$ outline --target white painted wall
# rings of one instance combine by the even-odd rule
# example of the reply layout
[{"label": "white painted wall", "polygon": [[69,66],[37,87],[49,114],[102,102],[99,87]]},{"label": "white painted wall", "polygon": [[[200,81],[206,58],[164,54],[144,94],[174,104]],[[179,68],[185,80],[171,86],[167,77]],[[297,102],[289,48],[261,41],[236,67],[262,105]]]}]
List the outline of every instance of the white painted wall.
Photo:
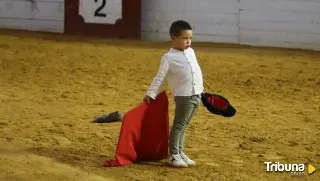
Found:
[{"label": "white painted wall", "polygon": [[142,38],[149,40],[169,40],[168,32],[170,25],[174,20],[181,19],[189,21],[194,29],[194,41],[213,42],[221,42],[251,45],[284,47],[293,48],[300,48],[320,50],[320,0],[142,0]]},{"label": "white painted wall", "polygon": [[238,42],[239,27],[238,24],[238,16],[239,12],[238,7],[238,0],[142,0],[142,38],[150,40],[169,40],[169,36],[168,33],[171,23],[175,20],[181,19],[189,21],[194,30],[194,34],[193,41],[208,41],[236,43]]},{"label": "white painted wall", "polygon": [[239,30],[239,43],[253,45],[264,45],[296,48],[315,49],[320,50],[320,0],[240,0],[239,9],[240,7]]},{"label": "white painted wall", "polygon": [[0,0],[0,28],[15,29],[20,29],[34,31],[38,31],[57,32],[61,33],[64,32],[64,0],[35,0],[35,3],[32,3],[28,0]]}]

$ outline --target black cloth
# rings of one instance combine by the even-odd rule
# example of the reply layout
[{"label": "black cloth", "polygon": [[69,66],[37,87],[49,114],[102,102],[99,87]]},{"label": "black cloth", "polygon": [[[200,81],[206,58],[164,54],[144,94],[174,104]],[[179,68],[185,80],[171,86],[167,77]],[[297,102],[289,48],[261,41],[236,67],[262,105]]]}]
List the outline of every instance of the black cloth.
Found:
[{"label": "black cloth", "polygon": [[209,112],[210,112],[216,115],[220,115],[224,117],[231,117],[235,115],[237,111],[236,110],[226,98],[220,95],[208,93],[206,93],[205,92],[201,94],[201,99],[203,104]]}]

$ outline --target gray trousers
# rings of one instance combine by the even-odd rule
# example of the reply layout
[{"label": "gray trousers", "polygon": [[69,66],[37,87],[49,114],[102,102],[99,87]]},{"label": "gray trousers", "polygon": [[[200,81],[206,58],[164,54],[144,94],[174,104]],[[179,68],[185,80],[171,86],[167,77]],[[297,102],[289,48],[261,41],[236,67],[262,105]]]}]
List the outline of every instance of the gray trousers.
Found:
[{"label": "gray trousers", "polygon": [[175,114],[173,122],[173,125],[170,132],[169,149],[169,153],[172,154],[176,154],[180,153],[184,151],[184,145],[185,131],[196,112],[199,106],[201,100],[201,96],[199,95],[196,95],[192,96],[178,96],[174,97],[176,106],[175,110]]}]

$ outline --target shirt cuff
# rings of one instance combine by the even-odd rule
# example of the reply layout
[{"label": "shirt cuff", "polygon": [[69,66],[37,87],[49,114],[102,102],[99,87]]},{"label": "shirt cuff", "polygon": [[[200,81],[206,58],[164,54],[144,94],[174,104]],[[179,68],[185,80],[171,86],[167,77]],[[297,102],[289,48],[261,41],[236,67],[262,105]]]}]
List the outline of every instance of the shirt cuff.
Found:
[{"label": "shirt cuff", "polygon": [[157,94],[153,92],[148,91],[146,95],[153,99],[156,99]]}]

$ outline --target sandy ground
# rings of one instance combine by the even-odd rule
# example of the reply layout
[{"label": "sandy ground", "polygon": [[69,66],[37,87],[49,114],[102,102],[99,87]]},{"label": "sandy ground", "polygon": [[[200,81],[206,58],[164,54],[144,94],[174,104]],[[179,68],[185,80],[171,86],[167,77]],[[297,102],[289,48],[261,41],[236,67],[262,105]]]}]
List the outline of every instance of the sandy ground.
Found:
[{"label": "sandy ground", "polygon": [[[95,116],[115,111],[125,112],[140,103],[148,86],[157,70],[160,56],[167,51],[169,44],[122,40],[113,40],[18,32],[0,31],[0,71],[1,81],[0,102],[0,181],[98,181],[117,180],[121,181],[136,180],[214,180],[218,181],[235,180],[255,181],[276,180],[319,180],[320,175],[320,52],[315,52],[209,44],[193,44],[203,71],[206,91],[225,95],[237,109],[239,113],[231,119],[212,115],[202,105],[188,130],[186,141],[186,153],[199,164],[194,168],[178,169],[168,167],[165,160],[158,162],[143,163],[117,168],[106,168],[102,167],[105,158],[114,158],[115,151],[121,123],[97,124],[89,123]],[[263,161],[279,161],[283,163],[310,163],[319,169],[313,175],[293,176],[289,173],[267,173]],[[174,106],[170,96],[170,122],[172,122]]]}]

